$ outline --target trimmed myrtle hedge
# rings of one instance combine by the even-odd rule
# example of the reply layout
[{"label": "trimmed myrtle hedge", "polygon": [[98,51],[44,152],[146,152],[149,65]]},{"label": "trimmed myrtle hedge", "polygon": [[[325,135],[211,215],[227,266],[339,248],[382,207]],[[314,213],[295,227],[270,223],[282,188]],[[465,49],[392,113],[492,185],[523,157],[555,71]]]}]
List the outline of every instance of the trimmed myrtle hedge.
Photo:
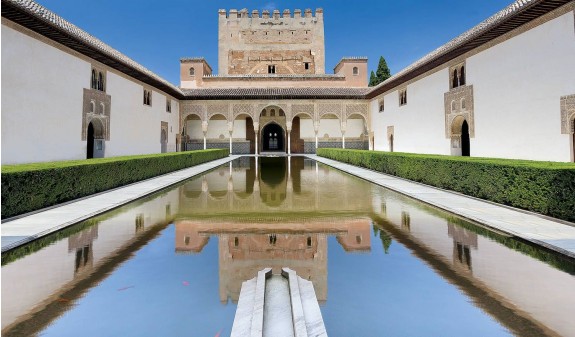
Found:
[{"label": "trimmed myrtle hedge", "polygon": [[333,149],[317,149],[317,155],[324,157],[441,188],[455,191],[475,197],[539,213],[568,221],[575,221],[575,164],[569,163],[545,162],[487,158],[478,158],[382,152],[376,151]]},{"label": "trimmed myrtle hedge", "polygon": [[90,195],[96,193],[199,164],[228,156],[229,152],[226,148],[207,150],[181,152],[150,155],[116,157],[85,160],[9,165],[2,166],[1,181],[1,215],[3,219]]}]

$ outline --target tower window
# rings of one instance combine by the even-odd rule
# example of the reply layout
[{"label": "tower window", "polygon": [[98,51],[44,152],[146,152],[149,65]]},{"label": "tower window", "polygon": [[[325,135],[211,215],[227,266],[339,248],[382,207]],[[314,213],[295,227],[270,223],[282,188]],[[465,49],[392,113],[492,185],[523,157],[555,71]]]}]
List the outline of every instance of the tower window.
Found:
[{"label": "tower window", "polygon": [[275,74],[276,72],[276,66],[274,65],[268,65],[268,74]]},{"label": "tower window", "polygon": [[192,66],[189,70],[189,75],[191,76],[195,76],[195,70]]},{"label": "tower window", "polygon": [[304,66],[305,70],[309,70],[309,66],[310,66],[309,62],[304,62]]},{"label": "tower window", "polygon": [[358,67],[353,67],[353,75],[356,76],[360,73],[359,72]]},{"label": "tower window", "polygon": [[384,101],[383,98],[380,102],[379,100],[379,111],[380,113],[384,111]]},{"label": "tower window", "polygon": [[166,112],[171,113],[171,102],[170,98],[166,97]]}]

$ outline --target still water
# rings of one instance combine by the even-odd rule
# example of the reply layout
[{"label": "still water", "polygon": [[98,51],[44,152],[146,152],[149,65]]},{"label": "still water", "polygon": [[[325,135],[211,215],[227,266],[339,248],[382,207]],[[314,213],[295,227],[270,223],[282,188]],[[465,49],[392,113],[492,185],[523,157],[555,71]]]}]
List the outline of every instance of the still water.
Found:
[{"label": "still water", "polygon": [[476,226],[461,219],[303,157],[281,158],[255,158],[244,157],[156,194],[95,218],[2,256],[2,336],[229,336],[242,282],[254,277],[260,269],[288,267],[313,283],[328,333],[337,336],[575,336],[575,264],[571,261]]}]

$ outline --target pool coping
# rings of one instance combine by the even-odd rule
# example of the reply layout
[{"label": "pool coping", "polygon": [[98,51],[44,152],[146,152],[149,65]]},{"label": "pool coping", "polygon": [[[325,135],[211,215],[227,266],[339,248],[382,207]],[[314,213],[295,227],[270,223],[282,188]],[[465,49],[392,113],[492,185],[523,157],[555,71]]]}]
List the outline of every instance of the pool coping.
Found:
[{"label": "pool coping", "polygon": [[[575,224],[502,205],[381,173],[367,169],[310,154],[301,154],[303,156],[412,198],[462,217],[497,232],[501,232],[551,250],[571,258],[575,258]],[[1,232],[1,249],[3,253],[55,232],[164,189],[241,157],[247,157],[251,155],[229,155],[231,156],[177,171],[59,205],[2,221],[0,228]]]},{"label": "pool coping", "polygon": [[509,235],[548,249],[571,258],[575,259],[575,224],[570,222],[545,216],[527,211],[468,196],[455,192],[446,190],[415,182],[326,158],[310,154],[305,156],[316,161],[399,193],[422,202],[449,212],[483,226],[491,230]]}]

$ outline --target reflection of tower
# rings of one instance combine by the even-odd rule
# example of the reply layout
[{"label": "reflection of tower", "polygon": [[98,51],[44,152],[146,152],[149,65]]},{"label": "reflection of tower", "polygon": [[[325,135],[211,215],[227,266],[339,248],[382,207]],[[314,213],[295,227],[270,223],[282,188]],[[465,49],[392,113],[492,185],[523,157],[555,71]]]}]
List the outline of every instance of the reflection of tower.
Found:
[{"label": "reflection of tower", "polygon": [[76,257],[75,255],[74,275],[85,270],[90,270],[93,266],[93,253],[92,244],[94,240],[98,238],[98,225],[96,224],[85,230],[73,235],[68,238],[68,252],[70,253],[75,251]]},{"label": "reflection of tower", "polygon": [[467,269],[472,270],[472,265],[470,248],[472,247],[476,250],[478,246],[477,239],[477,234],[472,232],[453,224],[448,223],[448,235],[453,238],[453,259],[454,263],[467,267]]},{"label": "reflection of tower", "polygon": [[299,276],[312,281],[319,301],[327,301],[327,235],[336,235],[338,241],[347,252],[360,252],[369,251],[371,246],[370,237],[371,224],[369,219],[329,217],[328,218],[307,219],[303,222],[281,221],[277,223],[245,223],[234,221],[217,220],[179,221],[175,222],[176,232],[176,252],[199,253],[207,243],[210,235],[218,235],[220,299],[223,302],[238,300],[242,283],[256,276],[258,271],[270,267],[278,274],[284,266],[296,271]]},{"label": "reflection of tower", "polygon": [[229,297],[234,303],[238,301],[242,283],[256,276],[258,271],[267,267],[272,268],[274,273],[280,273],[282,267],[288,267],[296,271],[299,276],[313,282],[318,300],[324,302],[327,298],[327,238],[325,234],[317,233],[311,233],[293,234],[276,232],[272,234],[262,234],[240,233],[218,235],[219,239],[219,256],[220,300],[226,303]]}]

